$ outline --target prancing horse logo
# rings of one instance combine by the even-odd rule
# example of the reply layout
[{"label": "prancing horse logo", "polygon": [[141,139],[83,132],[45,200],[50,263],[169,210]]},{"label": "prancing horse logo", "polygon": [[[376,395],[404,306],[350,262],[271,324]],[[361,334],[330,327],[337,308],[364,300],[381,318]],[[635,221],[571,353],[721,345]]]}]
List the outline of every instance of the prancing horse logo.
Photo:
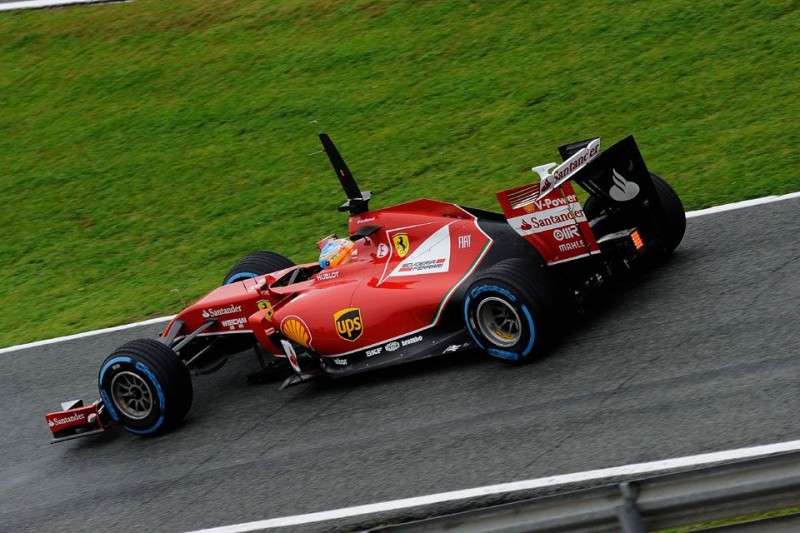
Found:
[{"label": "prancing horse logo", "polygon": [[409,248],[409,239],[407,234],[403,233],[399,233],[392,237],[392,241],[399,257],[402,258],[406,256],[408,252]]}]

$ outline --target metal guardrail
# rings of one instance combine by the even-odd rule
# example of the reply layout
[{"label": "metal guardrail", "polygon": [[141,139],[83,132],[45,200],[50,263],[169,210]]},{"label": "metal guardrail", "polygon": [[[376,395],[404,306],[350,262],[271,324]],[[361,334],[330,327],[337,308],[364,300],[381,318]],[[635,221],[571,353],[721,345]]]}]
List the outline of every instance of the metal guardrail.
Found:
[{"label": "metal guardrail", "polygon": [[[370,531],[386,533],[434,532],[439,531],[455,532],[578,531],[620,531],[636,533],[746,515],[766,511],[800,506],[800,451],[751,460],[732,463],[673,474],[669,474],[553,496],[538,498],[395,525],[384,526]],[[792,521],[794,530],[800,531],[800,523]]]}]

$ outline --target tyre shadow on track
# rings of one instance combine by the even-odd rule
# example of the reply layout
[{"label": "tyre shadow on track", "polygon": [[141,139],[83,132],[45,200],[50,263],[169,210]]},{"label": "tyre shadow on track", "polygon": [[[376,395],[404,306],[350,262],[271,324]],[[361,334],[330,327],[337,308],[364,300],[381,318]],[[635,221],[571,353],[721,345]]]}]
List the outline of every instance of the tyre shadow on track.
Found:
[{"label": "tyre shadow on track", "polygon": [[660,283],[671,277],[675,277],[674,270],[684,268],[694,262],[692,252],[685,250],[677,250],[659,265],[655,266],[648,266],[624,279],[617,282],[613,282],[602,288],[583,303],[582,309],[572,315],[568,320],[569,329],[565,329],[560,336],[558,346],[563,345],[564,341],[568,341],[570,336],[581,331],[591,324],[601,323],[606,317],[613,316],[625,309],[632,308],[643,299],[656,292],[656,288],[661,287]]},{"label": "tyre shadow on track", "polygon": [[307,384],[319,391],[349,389],[365,385],[373,386],[377,384],[415,379],[422,375],[431,375],[437,373],[446,373],[454,370],[480,366],[495,363],[490,357],[475,349],[470,349],[459,353],[436,356],[427,359],[403,363],[395,366],[377,369],[361,373],[334,379],[322,379],[310,382]]}]

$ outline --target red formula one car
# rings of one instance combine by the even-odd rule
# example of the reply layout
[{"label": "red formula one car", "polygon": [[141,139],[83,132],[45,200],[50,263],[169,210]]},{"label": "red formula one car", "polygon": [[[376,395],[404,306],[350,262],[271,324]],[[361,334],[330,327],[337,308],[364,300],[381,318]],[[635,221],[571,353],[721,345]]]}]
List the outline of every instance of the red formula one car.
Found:
[{"label": "red formula one car", "polygon": [[[120,347],[101,364],[98,380],[101,400],[85,406],[79,401],[62,404],[62,411],[45,415],[55,442],[98,432],[113,421],[134,434],[155,435],[176,426],[186,415],[192,402],[192,374],[210,373],[221,367],[229,356],[254,347],[261,366],[253,381],[285,377],[284,386],[319,377],[336,377],[468,349],[478,349],[507,362],[526,362],[538,356],[568,315],[597,289],[642,267],[658,263],[677,247],[685,232],[685,215],[680,199],[667,183],[648,171],[632,136],[601,152],[598,138],[559,147],[563,162],[533,168],[540,178],[537,182],[496,193],[504,214],[424,199],[376,210],[369,210],[370,192],[362,192],[330,138],[324,133],[319,137],[348,198],[339,210],[349,212],[348,262],[323,269],[319,263],[297,265],[277,252],[253,252],[235,265],[217,288],[176,316],[157,339],[134,340]],[[582,206],[571,183],[576,182],[590,194]]]}]

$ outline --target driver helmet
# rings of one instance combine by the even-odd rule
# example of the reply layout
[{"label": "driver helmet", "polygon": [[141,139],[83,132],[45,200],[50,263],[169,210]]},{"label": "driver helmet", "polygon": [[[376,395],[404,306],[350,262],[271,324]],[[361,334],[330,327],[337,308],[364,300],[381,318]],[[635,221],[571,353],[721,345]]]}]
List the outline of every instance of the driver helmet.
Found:
[{"label": "driver helmet", "polygon": [[329,267],[337,267],[346,264],[351,260],[354,247],[354,243],[348,239],[339,238],[341,239],[331,239],[322,247],[319,260],[320,266],[323,270]]}]

